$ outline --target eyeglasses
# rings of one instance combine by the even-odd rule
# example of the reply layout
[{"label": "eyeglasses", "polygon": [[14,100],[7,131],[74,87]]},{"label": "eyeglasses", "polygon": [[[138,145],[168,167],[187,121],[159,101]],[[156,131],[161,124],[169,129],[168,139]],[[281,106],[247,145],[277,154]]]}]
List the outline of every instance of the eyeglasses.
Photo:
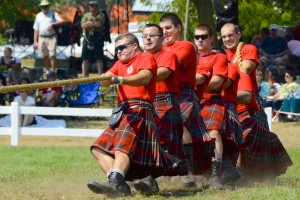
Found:
[{"label": "eyeglasses", "polygon": [[127,44],[120,45],[116,47],[115,46],[115,51],[117,54],[118,51],[122,51],[128,47],[130,45],[134,43],[129,43]]},{"label": "eyeglasses", "polygon": [[256,76],[262,76],[262,74],[256,74]]},{"label": "eyeglasses", "polygon": [[287,78],[291,77],[289,75],[285,75],[286,79]]},{"label": "eyeglasses", "polygon": [[153,38],[159,36],[157,37],[161,37],[161,35],[159,34],[143,34],[142,37],[144,39],[149,38],[147,37]]},{"label": "eyeglasses", "polygon": [[199,40],[201,37],[202,40],[206,40],[209,36],[208,34],[203,34],[205,35],[194,35],[194,39]]}]

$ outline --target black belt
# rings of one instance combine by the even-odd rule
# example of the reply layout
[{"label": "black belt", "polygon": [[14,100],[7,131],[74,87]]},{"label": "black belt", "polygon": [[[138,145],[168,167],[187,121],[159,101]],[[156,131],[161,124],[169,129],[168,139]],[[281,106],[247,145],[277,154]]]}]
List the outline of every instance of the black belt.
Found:
[{"label": "black belt", "polygon": [[51,34],[53,35],[39,35],[39,37],[49,38],[52,37],[56,36],[56,34]]}]

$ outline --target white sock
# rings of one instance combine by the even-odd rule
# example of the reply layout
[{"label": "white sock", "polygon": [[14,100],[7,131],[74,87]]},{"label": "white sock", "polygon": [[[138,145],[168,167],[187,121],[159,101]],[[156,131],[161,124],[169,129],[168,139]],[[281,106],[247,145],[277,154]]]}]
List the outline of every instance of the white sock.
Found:
[{"label": "white sock", "polygon": [[122,170],[116,169],[112,169],[112,172],[116,172],[122,175],[124,179],[124,172],[120,171]]},{"label": "white sock", "polygon": [[107,178],[109,178],[109,175],[112,173],[113,169],[110,169],[108,170],[106,176],[107,174]]}]

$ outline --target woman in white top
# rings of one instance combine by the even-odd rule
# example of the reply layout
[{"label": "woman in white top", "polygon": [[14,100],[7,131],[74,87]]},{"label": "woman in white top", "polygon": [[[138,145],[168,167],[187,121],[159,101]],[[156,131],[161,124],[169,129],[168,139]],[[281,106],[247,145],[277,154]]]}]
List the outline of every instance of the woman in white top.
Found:
[{"label": "woman in white top", "polygon": [[[30,95],[31,91],[19,91],[19,95],[14,98],[14,102],[18,102],[20,106],[35,106],[35,99],[31,96]],[[34,115],[20,115],[19,118],[19,126],[25,126],[32,125],[37,123]],[[25,78],[22,78],[20,82],[20,84],[26,84],[30,83],[29,79]]]}]

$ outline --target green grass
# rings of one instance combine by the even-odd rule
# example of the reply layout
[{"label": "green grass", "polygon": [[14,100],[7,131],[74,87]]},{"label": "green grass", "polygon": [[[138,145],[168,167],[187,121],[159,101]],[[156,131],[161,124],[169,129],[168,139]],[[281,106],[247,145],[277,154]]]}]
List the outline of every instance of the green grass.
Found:
[{"label": "green grass", "polygon": [[[89,151],[89,147],[14,147],[2,146],[0,149],[0,199],[106,199],[106,196],[94,194],[87,189],[86,183],[90,180],[106,181],[105,175],[101,172]],[[253,200],[266,199],[288,199],[300,199],[300,148],[296,147],[289,147],[287,150],[292,158],[294,165],[288,169],[287,173],[271,182],[265,183],[257,183],[247,187],[237,188],[236,190],[228,189],[220,191],[212,191],[206,188],[201,188],[189,190],[183,189],[175,184],[162,185],[161,190],[157,195],[147,196],[137,193],[132,197],[126,199],[187,199],[191,200],[206,199],[249,199]]]}]

